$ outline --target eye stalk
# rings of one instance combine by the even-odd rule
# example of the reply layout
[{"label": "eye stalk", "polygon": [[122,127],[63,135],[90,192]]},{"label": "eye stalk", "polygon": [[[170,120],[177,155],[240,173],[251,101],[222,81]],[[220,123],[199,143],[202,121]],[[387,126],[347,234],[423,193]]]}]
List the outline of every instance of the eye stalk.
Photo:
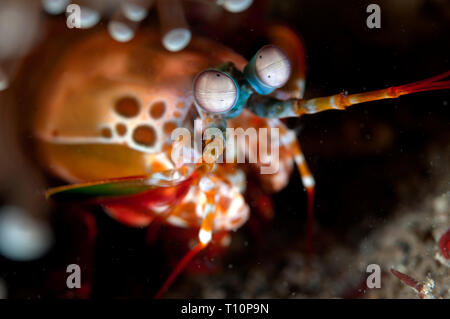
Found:
[{"label": "eye stalk", "polygon": [[197,105],[206,112],[218,114],[230,111],[237,103],[239,94],[239,89],[238,85],[232,77],[225,73],[217,70],[210,69],[201,72],[196,77],[193,85],[194,99]]},{"label": "eye stalk", "polygon": [[250,61],[248,65],[245,67],[244,72],[246,78],[256,92],[263,95],[269,94],[276,89],[285,85],[289,79],[291,72],[291,65],[287,55],[279,48],[273,45],[266,45],[260,49]]}]

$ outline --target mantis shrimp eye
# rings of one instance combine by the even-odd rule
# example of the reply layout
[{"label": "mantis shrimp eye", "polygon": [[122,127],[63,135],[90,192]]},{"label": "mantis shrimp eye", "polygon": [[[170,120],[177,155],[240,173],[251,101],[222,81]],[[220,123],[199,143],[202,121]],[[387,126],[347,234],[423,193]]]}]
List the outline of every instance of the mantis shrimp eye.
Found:
[{"label": "mantis shrimp eye", "polygon": [[193,89],[195,102],[204,110],[211,113],[222,113],[228,111],[234,107],[238,98],[238,87],[235,81],[227,74],[216,70],[205,70],[197,75],[194,81]]},{"label": "mantis shrimp eye", "polygon": [[291,64],[286,54],[278,47],[271,45],[266,45],[258,51],[256,55],[249,62],[244,71],[246,78],[257,93],[265,95],[270,93],[286,84],[290,76],[291,70]]},{"label": "mantis shrimp eye", "polygon": [[260,49],[256,55],[255,64],[255,70],[256,74],[261,81],[267,85],[274,88],[279,88],[283,86],[288,80],[290,76],[291,68],[289,60],[287,56],[282,50],[277,47],[271,45],[267,45]]}]

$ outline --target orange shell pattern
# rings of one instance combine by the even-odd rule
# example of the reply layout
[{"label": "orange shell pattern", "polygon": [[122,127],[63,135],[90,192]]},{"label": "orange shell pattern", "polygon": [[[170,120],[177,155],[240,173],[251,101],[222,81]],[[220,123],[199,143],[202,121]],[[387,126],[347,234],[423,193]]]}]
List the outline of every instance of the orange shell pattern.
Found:
[{"label": "orange shell pattern", "polygon": [[[43,163],[50,172],[69,182],[84,182],[112,178],[149,174],[173,168],[169,155],[170,145],[170,134],[175,127],[186,126],[195,111],[193,106],[192,87],[193,79],[198,72],[231,61],[241,70],[245,66],[246,60],[229,49],[211,41],[194,37],[187,49],[176,53],[169,53],[160,44],[159,34],[152,32],[138,35],[129,43],[120,43],[113,40],[104,32],[98,32],[83,41],[75,44],[56,63],[42,88],[34,123],[34,132],[38,140],[38,151]],[[241,194],[243,189],[234,185],[235,175],[244,175],[234,168],[231,175],[221,171],[221,166],[211,177],[218,186],[219,215],[214,229],[236,229],[248,219],[248,208]],[[178,207],[151,213],[160,216],[173,225],[185,227],[198,226],[202,217],[197,208],[204,204],[202,192],[197,185],[193,185],[191,191]],[[245,128],[254,120],[270,128],[269,121],[258,118],[246,111],[239,118],[229,122],[229,126],[238,125]],[[282,171],[282,181],[270,189],[277,190],[286,185],[292,164],[290,158]],[[264,177],[268,180],[280,180],[280,174]],[[245,185],[245,177],[238,183]],[[142,220],[135,226],[144,226]],[[285,127],[278,120],[276,125]]]}]

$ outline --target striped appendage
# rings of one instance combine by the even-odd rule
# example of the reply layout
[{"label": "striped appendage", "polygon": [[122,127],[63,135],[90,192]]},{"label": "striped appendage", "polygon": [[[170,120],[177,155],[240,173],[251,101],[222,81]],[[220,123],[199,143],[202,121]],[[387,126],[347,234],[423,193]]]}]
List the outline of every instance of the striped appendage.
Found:
[{"label": "striped appendage", "polygon": [[444,81],[439,81],[450,76],[450,71],[443,73],[443,74],[420,81],[400,86],[391,87],[386,89],[377,90],[364,93],[354,94],[348,95],[342,94],[306,100],[294,100],[292,106],[293,115],[300,116],[304,114],[311,114],[333,109],[340,110],[344,110],[349,106],[361,103],[385,99],[397,98],[403,95],[427,91],[449,89],[450,87],[450,80]]},{"label": "striped appendage", "polygon": [[247,106],[252,112],[261,117],[276,118],[280,118],[299,117],[305,114],[313,114],[324,111],[331,110],[344,110],[353,105],[372,101],[397,98],[403,95],[427,91],[450,89],[450,80],[440,81],[450,76],[450,70],[442,74],[420,81],[404,85],[392,87],[384,89],[355,94],[338,94],[326,97],[322,97],[310,99],[297,99],[281,100],[268,96],[252,96],[249,100]]},{"label": "striped appendage", "polygon": [[[246,222],[249,216],[249,210],[237,188],[224,181],[232,179],[232,176],[227,171],[227,179],[223,178],[224,172],[217,172],[222,178],[217,177],[212,173],[201,177],[197,184],[191,185],[191,190],[183,200],[169,216],[167,220],[170,222],[170,218],[177,218],[177,220],[188,222],[193,219],[186,218],[197,214],[191,210],[199,210],[202,215],[198,236],[199,243],[186,254],[172,271],[154,298],[160,298],[172,283],[188,264],[198,253],[208,246],[211,241],[214,230],[224,230],[226,231],[239,228],[242,224]],[[196,221],[192,221],[194,224],[188,225],[194,228]]]},{"label": "striped appendage", "polygon": [[284,143],[289,151],[290,151],[301,177],[303,185],[306,191],[307,195],[307,223],[306,228],[307,246],[308,252],[312,252],[313,248],[314,222],[314,197],[315,181],[313,176],[310,171],[305,159],[299,143],[295,135],[294,131],[288,129],[284,127],[280,131],[280,138],[283,145]]}]

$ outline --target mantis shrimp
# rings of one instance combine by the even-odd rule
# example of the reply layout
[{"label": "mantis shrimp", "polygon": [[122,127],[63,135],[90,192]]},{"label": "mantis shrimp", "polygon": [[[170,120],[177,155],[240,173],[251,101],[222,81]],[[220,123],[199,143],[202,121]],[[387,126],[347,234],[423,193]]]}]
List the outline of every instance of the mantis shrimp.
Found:
[{"label": "mantis shrimp", "polygon": [[[174,226],[198,230],[198,241],[177,264],[156,295],[160,298],[192,259],[217,239],[240,227],[249,219],[249,209],[242,195],[245,187],[245,176],[237,163],[222,163],[218,160],[224,153],[234,159],[241,153],[250,158],[262,143],[274,143],[274,135],[269,142],[243,140],[232,149],[225,148],[225,139],[217,134],[231,127],[258,130],[276,128],[279,133],[277,155],[271,154],[257,160],[252,166],[260,168],[275,160],[280,164],[278,171],[260,176],[261,184],[272,192],[284,188],[295,163],[308,197],[307,212],[307,240],[311,248],[313,236],[315,182],[294,132],[283,123],[281,119],[332,110],[344,110],[353,105],[372,101],[397,98],[406,94],[450,88],[450,71],[418,82],[357,94],[340,94],[304,100],[305,63],[303,44],[291,30],[284,27],[272,27],[271,32],[272,43],[261,48],[248,62],[229,49],[211,41],[194,37],[186,50],[169,55],[164,52],[156,36],[137,37],[130,43],[120,44],[111,40],[104,34],[98,34],[86,43],[71,51],[61,65],[67,65],[76,58],[89,56],[97,48],[108,51],[112,58],[101,64],[99,56],[87,57],[98,65],[90,70],[91,62],[78,62],[78,78],[73,76],[74,67],[67,69],[70,78],[55,72],[46,92],[58,92],[46,97],[36,118],[35,128],[41,155],[49,170],[64,179],[75,184],[53,188],[46,193],[48,197],[57,200],[78,200],[102,206],[107,213],[124,224],[139,227],[147,226],[155,219]],[[199,133],[204,136],[205,146],[197,161],[188,161],[172,156],[182,149],[191,153],[198,152],[195,148],[170,138],[178,127],[194,131],[192,120],[198,116],[206,129]],[[148,60],[138,73],[132,61],[144,58]],[[59,106],[68,103],[70,94],[78,100],[76,105]],[[207,134],[211,128],[216,134]],[[163,62],[165,69],[158,67]]]}]

